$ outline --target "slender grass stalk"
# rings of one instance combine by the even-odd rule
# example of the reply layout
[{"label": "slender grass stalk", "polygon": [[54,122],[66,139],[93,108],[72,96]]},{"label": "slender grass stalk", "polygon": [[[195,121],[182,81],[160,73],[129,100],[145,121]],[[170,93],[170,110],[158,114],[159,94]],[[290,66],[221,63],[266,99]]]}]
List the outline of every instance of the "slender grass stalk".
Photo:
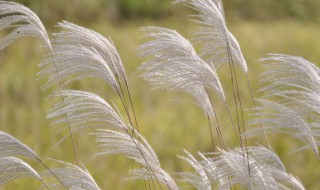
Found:
[{"label": "slender grass stalk", "polygon": [[[53,169],[50,169],[39,157],[37,158],[42,165],[56,178],[63,187],[64,188],[68,190],[69,189],[61,180],[52,170]],[[49,189],[50,189],[45,183],[44,185]]]},{"label": "slender grass stalk", "polygon": [[135,112],[135,108],[134,108],[132,100],[131,95],[129,88],[128,82],[129,81],[125,80],[125,84],[126,88],[129,98],[130,103],[132,110],[135,122],[136,128],[138,132],[139,134],[140,132],[139,127],[136,114]]},{"label": "slender grass stalk", "polygon": [[[76,161],[76,165],[79,167],[79,161],[77,152],[76,145],[73,133],[72,132],[71,125],[69,121],[68,123],[68,129],[72,145],[73,153]],[[58,84],[60,92],[61,91],[63,90],[62,86],[61,81],[62,80],[58,79]],[[50,45],[50,52],[53,59],[54,53],[53,55],[53,50]],[[58,70],[56,65],[54,62],[54,68],[56,72],[57,74],[58,72]],[[63,96],[61,97],[63,102],[65,102],[65,97]]]},{"label": "slender grass stalk", "polygon": [[[216,128],[220,143],[220,145],[224,148],[222,149],[226,149],[226,147],[224,139],[222,134],[221,127],[219,121],[217,117],[217,114],[214,107],[207,88],[205,88],[205,90],[208,95],[210,103],[213,109],[213,115],[214,113],[213,118],[215,125],[216,123]],[[209,125],[211,134],[211,138],[213,142],[213,137],[210,122]]]},{"label": "slender grass stalk", "polygon": [[234,131],[236,137],[238,141],[239,145],[241,145],[241,139],[240,134],[238,134],[235,124],[234,120],[233,120],[231,112],[229,107],[226,101],[224,101],[224,106],[225,106],[230,120]]},{"label": "slender grass stalk", "polygon": [[[180,172],[182,180],[201,190],[222,189],[305,189],[299,179],[286,172],[283,164],[270,145],[266,135],[270,133],[287,133],[303,142],[307,145],[294,151],[310,148],[319,160],[320,130],[320,69],[314,64],[300,57],[276,54],[272,54],[261,61],[272,63],[266,65],[266,71],[262,76],[262,91],[267,94],[261,99],[255,99],[248,75],[248,69],[237,40],[227,29],[223,7],[221,0],[176,0],[196,10],[199,14],[192,18],[203,27],[194,34],[203,46],[198,54],[189,41],[173,30],[157,27],[148,27],[142,29],[151,40],[139,47],[141,56],[151,58],[140,67],[143,72],[143,77],[157,88],[186,92],[194,98],[198,106],[202,108],[208,120],[212,149],[211,153],[198,153],[199,160],[185,150],[186,157],[178,156],[193,168],[195,172]],[[101,150],[95,155],[120,154],[131,159],[141,167],[130,169],[131,179],[143,179],[145,189],[176,190],[180,189],[173,178],[163,169],[153,148],[141,134],[128,80],[119,55],[112,41],[93,31],[67,22],[62,22],[57,25],[63,30],[56,34],[52,44],[39,18],[29,9],[19,4],[0,0],[0,29],[15,28],[0,41],[0,50],[22,36],[36,36],[43,40],[50,51],[48,56],[41,65],[43,69],[40,74],[48,76],[48,82],[44,85],[45,89],[57,83],[59,87],[57,95],[62,98],[48,114],[48,118],[55,118],[54,123],[67,126],[73,147],[73,152],[77,165],[58,161],[67,167],[50,169],[33,150],[9,134],[0,132],[0,186],[10,181],[23,177],[32,177],[40,180],[44,189],[84,189],[101,190],[84,166],[80,169],[74,133],[86,129],[95,129],[94,134]],[[86,77],[98,77],[110,86],[119,98],[125,113],[123,117],[115,104],[111,105],[98,95],[84,91],[64,90],[68,83]],[[240,66],[245,75],[257,118],[250,123],[260,125],[257,129],[248,131],[244,111],[244,103],[240,91],[240,83],[235,66]],[[222,131],[223,122],[218,118],[218,110],[215,105],[216,95],[225,106],[240,147],[229,150]],[[229,65],[234,105],[236,116],[235,122],[216,70],[225,64]],[[40,175],[19,157],[31,158],[42,165],[47,170]],[[263,136],[267,147],[249,145],[247,139],[249,135]],[[215,150],[213,128],[215,127],[220,147]]]},{"label": "slender grass stalk", "polygon": [[[246,78],[247,82],[249,88],[252,101],[254,105],[254,109],[260,122],[260,128],[263,128],[261,117],[258,111],[256,102],[253,92],[250,80],[249,79],[248,74],[246,74]],[[271,148],[270,144],[265,132],[263,130],[263,137],[266,144],[269,149]]]},{"label": "slender grass stalk", "polygon": [[[17,39],[24,36],[35,36],[42,40],[47,45],[48,49],[52,52],[51,43],[44,26],[38,16],[28,8],[24,6],[14,2],[0,1],[0,14],[1,16],[0,29],[4,29],[13,27],[17,28],[8,35],[0,41],[0,49],[2,49],[10,44]],[[47,169],[50,170],[38,156],[34,154],[35,158]]]},{"label": "slender grass stalk", "polygon": [[[14,2],[4,1],[0,1],[0,14],[1,20],[0,25],[0,29],[15,28],[12,32],[0,41],[0,49],[2,49],[10,44],[14,41],[21,37],[28,36],[33,36],[37,37],[43,41],[53,56],[52,47],[51,43],[45,28],[38,16],[32,11],[28,8],[20,4]],[[70,124],[69,126],[69,132],[71,137],[73,148],[74,153],[77,165],[79,165],[78,157],[76,151],[74,139],[72,134]],[[60,81],[59,82],[59,88],[62,89]]]},{"label": "slender grass stalk", "polygon": [[0,158],[4,157],[21,156],[27,157],[35,160],[42,164],[48,171],[52,173],[55,178],[60,182],[61,182],[64,187],[66,187],[59,179],[58,177],[53,174],[51,170],[42,160],[33,150],[21,142],[19,140],[8,134],[0,131]]},{"label": "slender grass stalk", "polygon": [[204,111],[208,119],[211,141],[212,146],[214,146],[213,140],[213,136],[211,128],[211,118],[215,126],[221,147],[225,147],[220,125],[212,101],[211,101],[208,89],[212,90],[220,96],[224,101],[225,97],[220,82],[215,69],[211,67],[200,58],[192,47],[191,43],[177,32],[169,29],[157,27],[149,27],[141,29],[146,32],[145,36],[152,38],[152,39],[144,44],[140,47],[141,56],[146,57],[152,55],[153,57],[139,68],[144,72],[142,77],[156,86],[171,90],[179,90],[184,91],[193,96],[199,105]]},{"label": "slender grass stalk", "polygon": [[[234,103],[236,110],[236,118],[238,129],[238,134],[239,134],[243,133],[241,131],[240,118],[239,114],[240,112],[238,106],[238,100],[236,91],[237,86],[235,82],[234,71],[234,67],[232,66],[233,64],[232,58],[228,50],[229,61],[230,75],[230,79],[232,84],[233,96]],[[243,143],[241,137],[240,139],[240,145],[241,149],[243,147]]]},{"label": "slender grass stalk", "polygon": [[[239,134],[244,133],[246,133],[246,127],[244,121],[243,108],[240,93],[238,83],[238,81],[234,65],[233,59],[230,48],[229,42],[227,39],[227,50],[229,59],[229,63],[231,75],[231,79],[233,87],[233,92],[236,109],[237,115],[237,119],[239,130]],[[245,154],[243,154],[243,159],[244,163],[247,159],[247,167],[249,175],[250,178],[250,166],[249,162],[250,162],[248,153]],[[246,151],[248,148],[247,139],[248,138],[244,137],[244,144]],[[241,138],[240,141],[240,147],[243,148],[243,143]],[[242,121],[243,131],[241,131],[241,126],[240,121]],[[246,154],[247,158],[245,159],[244,157]],[[239,115],[239,113],[241,115],[241,119]],[[239,105],[239,110],[238,107],[238,103]]]}]

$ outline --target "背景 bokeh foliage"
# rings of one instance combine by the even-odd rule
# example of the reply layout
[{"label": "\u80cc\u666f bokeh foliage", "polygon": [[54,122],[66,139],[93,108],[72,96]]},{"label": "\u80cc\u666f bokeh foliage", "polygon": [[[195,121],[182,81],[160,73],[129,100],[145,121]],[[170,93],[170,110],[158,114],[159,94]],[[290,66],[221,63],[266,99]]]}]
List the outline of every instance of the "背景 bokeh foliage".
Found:
[{"label": "\u80cc\u666f bokeh foliage", "polygon": [[[79,0],[68,0],[69,9],[64,0],[50,0],[46,1],[36,0],[17,0],[17,2],[24,4],[33,10],[47,23],[55,24],[55,22],[65,19],[72,21],[77,21],[82,23],[91,22],[100,19],[105,19],[107,18],[114,21],[121,19],[152,18],[161,18],[175,14],[179,15],[186,10],[178,6],[171,6],[171,0],[97,0],[93,1]],[[284,0],[280,1],[276,0],[270,0],[266,1],[262,0],[229,0],[224,2],[225,11],[228,13],[226,18],[233,20],[243,19],[256,20],[274,20],[286,18],[307,21],[314,21],[320,19],[319,7],[320,9],[320,2],[317,0],[307,0],[303,1],[299,0]]]}]

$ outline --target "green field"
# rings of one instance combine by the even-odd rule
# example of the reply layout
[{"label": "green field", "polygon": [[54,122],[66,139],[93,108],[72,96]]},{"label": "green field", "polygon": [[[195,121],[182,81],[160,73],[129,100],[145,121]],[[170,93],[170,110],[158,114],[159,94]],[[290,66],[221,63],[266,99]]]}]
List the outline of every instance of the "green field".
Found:
[{"label": "green field", "polygon": [[[186,13],[180,15],[176,14],[160,19],[141,18],[136,20],[124,20],[120,23],[101,18],[85,23],[79,21],[83,26],[93,29],[107,37],[111,37],[119,52],[128,74],[134,103],[136,110],[141,132],[153,147],[158,155],[164,169],[171,173],[185,170],[187,165],[176,156],[183,154],[183,148],[194,154],[198,151],[205,152],[211,151],[210,138],[208,132],[207,121],[201,110],[188,102],[188,97],[180,93],[175,93],[159,90],[149,90],[153,87],[142,80],[137,72],[137,67],[144,61],[137,54],[137,47],[143,43],[142,34],[138,29],[142,26],[163,26],[176,30],[188,38],[192,37],[189,32],[196,29],[196,25],[188,21]],[[52,107],[53,103],[50,99],[46,100],[47,92],[43,92],[39,89],[44,80],[38,80],[36,74],[39,70],[38,64],[45,55],[41,42],[32,38],[21,39],[0,52],[0,130],[10,133],[32,148],[43,158],[53,158],[75,163],[71,144],[69,139],[52,149],[53,145],[67,133],[63,132],[59,133],[59,127],[50,125],[50,120],[46,120],[46,111]],[[301,56],[315,63],[320,63],[320,26],[315,22],[287,18],[285,19],[263,21],[255,20],[236,20],[230,19],[229,27],[238,40],[248,64],[251,81],[255,90],[259,88],[258,77],[262,70],[257,60],[269,53],[281,53]],[[91,157],[97,152],[95,140],[84,132],[76,135],[76,143],[80,160],[93,176],[102,189],[143,189],[143,183],[124,179],[129,176],[128,171],[132,168],[133,162],[120,156]],[[287,171],[299,177],[307,189],[315,190],[320,187],[320,164],[309,150],[290,154],[288,153],[299,145],[296,140],[275,136],[270,138],[273,146],[285,164]],[[113,92],[99,80],[82,80],[71,84],[74,88],[92,91],[108,99],[112,99],[116,104],[120,102]],[[5,185],[2,189],[36,189],[41,184],[34,180],[22,179]],[[226,138],[226,142],[230,148],[234,147],[235,140],[230,132],[232,127],[227,126],[223,129]],[[245,96],[249,93],[245,83],[240,88]],[[51,33],[59,30],[44,23]],[[219,116],[223,119],[225,109],[221,110]],[[56,164],[48,159],[49,166]],[[219,73],[224,76],[223,68]],[[251,106],[249,97],[246,101]],[[44,169],[34,164],[35,168]],[[251,140],[253,146],[256,140]]]}]

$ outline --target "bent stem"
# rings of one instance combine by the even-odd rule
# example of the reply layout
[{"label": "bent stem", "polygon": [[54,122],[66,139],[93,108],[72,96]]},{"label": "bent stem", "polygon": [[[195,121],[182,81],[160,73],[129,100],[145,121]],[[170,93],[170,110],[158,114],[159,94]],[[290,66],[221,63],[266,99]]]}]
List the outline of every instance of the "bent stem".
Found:
[{"label": "bent stem", "polygon": [[[130,135],[136,133],[134,127],[132,133],[129,132],[127,128],[123,128],[125,131],[130,137],[132,141],[138,149],[144,160],[146,164],[147,168],[147,170],[150,170],[154,176],[157,182],[160,186],[161,189],[163,190],[163,188],[161,184],[156,175],[152,169],[143,152],[141,147],[141,143],[139,139],[138,138],[138,143],[134,140],[134,136],[132,135]],[[155,189],[157,189],[154,182],[152,181],[151,181]],[[169,186],[168,189],[170,189]]]},{"label": "bent stem", "polygon": [[[262,129],[263,127],[262,122],[259,111],[258,112],[257,106],[253,92],[250,80],[249,81],[249,77],[247,73],[246,74],[246,78],[247,82],[250,92],[253,104],[254,104],[254,109],[256,112],[257,116],[259,120],[260,128]],[[268,148],[269,149],[271,149],[271,147],[269,143],[269,141],[266,135],[265,131],[263,131],[263,137]]]},{"label": "bent stem", "polygon": [[234,130],[236,136],[239,144],[241,144],[241,138],[239,133],[238,135],[237,129],[236,129],[234,121],[232,117],[230,109],[226,101],[224,101],[224,104],[225,106],[229,117]]},{"label": "bent stem", "polygon": [[[67,123],[70,137],[71,138],[72,146],[73,151],[76,162],[76,164],[79,168],[79,160],[77,152],[76,145],[73,133],[71,127],[71,125],[69,119],[67,119]],[[60,78],[58,78],[58,80],[59,90],[61,91],[63,90]],[[65,101],[65,97],[62,93],[62,99],[64,107],[66,107]],[[54,68],[56,73],[58,74],[58,69],[55,61],[54,64]],[[49,170],[50,172],[51,173],[57,178],[59,182],[63,184],[64,188],[65,186],[67,190],[68,189],[57,177],[57,176],[50,171],[52,170]],[[53,59],[54,55],[53,50],[50,45],[50,50],[51,56]],[[67,112],[66,117],[69,118],[69,114]],[[47,168],[45,164],[42,161],[42,165],[43,163],[46,168]],[[82,188],[83,190],[83,186],[82,184]]]},{"label": "bent stem", "polygon": [[132,110],[136,126],[138,132],[140,133],[139,126],[138,124],[136,115],[132,100],[131,95],[129,88],[128,82],[129,81],[125,80],[125,83],[127,91],[129,98],[130,103]]},{"label": "bent stem", "polygon": [[[116,88],[116,91],[119,97],[124,108],[128,119],[131,126],[134,126],[132,120],[128,106],[127,101],[125,97],[123,87],[122,89],[122,84],[119,77],[117,73],[115,71],[115,76],[120,88]],[[133,115],[137,131],[140,134],[138,123],[136,117],[135,110],[133,106],[132,100],[129,88],[128,83],[125,77],[123,77],[124,82],[126,87],[126,91],[128,95],[131,108],[133,112]],[[148,185],[150,189],[151,189],[149,180],[144,180],[145,182],[145,188],[148,189]],[[130,136],[133,140],[134,135],[135,135],[133,130]],[[141,148],[141,147],[140,143],[138,143],[139,147],[140,150]],[[155,189],[156,189],[155,184],[152,182]],[[139,137],[138,141],[140,142],[141,139]],[[141,163],[140,166],[141,167],[142,167]],[[129,135],[129,130],[128,133]],[[141,152],[143,155],[142,151]]]},{"label": "bent stem", "polygon": [[[214,108],[213,103],[207,88],[205,86],[205,90],[209,98],[210,103],[212,108],[213,113],[213,117],[212,119],[216,127],[215,127],[216,129],[220,144],[223,148],[224,149],[226,149],[225,143],[221,130],[220,124],[218,120],[216,112]],[[210,120],[210,116],[208,116],[210,132],[213,149],[214,152],[214,148],[213,137],[212,128]]]},{"label": "bent stem", "polygon": [[[241,133],[241,129],[239,113],[240,111],[242,123],[243,127],[243,131],[245,134],[246,130],[246,127],[244,121],[243,108],[240,93],[239,89],[238,84],[237,76],[235,71],[234,62],[232,56],[232,54],[230,44],[228,39],[228,35],[229,34],[225,33],[226,37],[225,35],[227,46],[227,50],[229,62],[230,71],[231,75],[231,79],[233,87],[233,92],[235,105],[236,107],[237,119],[239,131],[239,136]],[[245,142],[245,146],[247,157],[247,163],[249,175],[250,177],[250,170],[248,150],[247,139],[246,137],[244,138]],[[241,137],[240,139],[240,145],[242,149],[243,147],[243,143]],[[244,156],[246,155],[243,155],[243,160],[245,163],[245,159]],[[239,107],[241,108],[238,108],[238,100],[239,102]]]},{"label": "bent stem", "polygon": [[[68,190],[69,188],[55,175],[52,171],[42,160],[41,158],[36,155],[34,155],[39,162],[54,176],[63,186],[64,188]],[[42,179],[41,181],[45,186],[46,187],[49,189],[50,189],[44,182]]]}]

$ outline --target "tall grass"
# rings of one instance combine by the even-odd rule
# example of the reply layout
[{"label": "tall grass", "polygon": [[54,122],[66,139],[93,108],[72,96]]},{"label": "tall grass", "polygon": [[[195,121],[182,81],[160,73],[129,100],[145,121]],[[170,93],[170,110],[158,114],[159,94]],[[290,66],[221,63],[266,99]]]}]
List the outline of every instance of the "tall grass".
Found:
[{"label": "tall grass", "polygon": [[[292,150],[293,154],[303,154],[310,150],[319,160],[319,100],[320,70],[316,65],[300,57],[278,54],[271,54],[261,60],[265,68],[260,80],[260,89],[265,95],[259,98],[255,98],[249,75],[250,71],[237,40],[227,27],[222,1],[218,0],[178,0],[174,3],[181,3],[195,10],[196,15],[191,15],[191,20],[199,25],[199,29],[192,32],[194,38],[190,41],[174,30],[160,27],[147,27],[141,28],[147,41],[139,47],[139,54],[146,60],[139,68],[142,77],[156,89],[179,91],[189,94],[192,102],[202,109],[207,119],[207,136],[202,138],[210,138],[212,151],[193,155],[186,150],[177,158],[195,171],[179,171],[173,174],[162,168],[160,161],[153,147],[143,135],[138,117],[135,110],[131,84],[127,76],[123,62],[112,40],[92,30],[64,21],[57,24],[60,32],[54,33],[51,40],[38,16],[25,6],[12,2],[0,1],[0,29],[9,33],[0,40],[0,49],[3,49],[19,38],[26,36],[37,37],[43,41],[47,54],[39,65],[41,69],[39,75],[47,81],[41,88],[51,91],[47,99],[56,103],[49,111],[47,117],[53,120],[53,124],[66,134],[55,146],[61,146],[62,141],[69,141],[72,146],[74,162],[70,163],[58,160],[51,160],[59,167],[49,167],[46,162],[30,148],[9,134],[0,131],[0,186],[4,185],[11,181],[21,178],[32,178],[39,181],[39,187],[47,189],[101,189],[82,162],[78,154],[78,143],[75,136],[81,133],[89,138],[95,138],[100,150],[93,156],[121,155],[131,160],[130,179],[142,181],[145,189],[180,189],[185,188],[208,189],[305,189],[302,182],[296,177],[286,171],[285,165],[273,149],[269,138],[275,133],[283,134],[303,142],[304,146]],[[117,102],[91,92],[72,89],[72,83],[84,78],[96,78],[109,87],[110,91],[116,94],[118,98]],[[225,86],[220,80],[222,70],[227,72],[229,86]],[[232,149],[227,136],[236,139],[237,147]],[[250,99],[252,108],[248,110],[244,98]],[[231,130],[232,134],[226,134],[225,127]],[[221,112],[227,116],[221,119]],[[245,90],[249,98],[243,96]],[[248,137],[255,137],[254,141]],[[198,48],[193,48],[196,43]]]}]

